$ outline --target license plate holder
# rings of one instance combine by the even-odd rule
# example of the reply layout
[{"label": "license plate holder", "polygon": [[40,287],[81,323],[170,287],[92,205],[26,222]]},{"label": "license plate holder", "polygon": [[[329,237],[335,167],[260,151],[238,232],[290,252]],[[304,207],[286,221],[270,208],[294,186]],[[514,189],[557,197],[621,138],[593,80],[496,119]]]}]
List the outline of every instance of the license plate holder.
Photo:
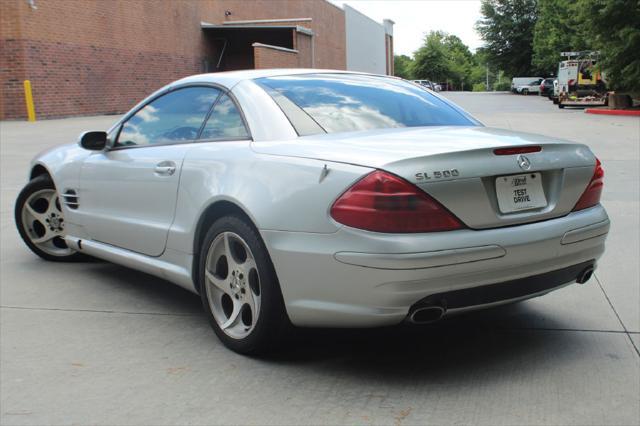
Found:
[{"label": "license plate holder", "polygon": [[538,172],[530,173],[497,177],[495,181],[496,194],[499,208],[501,213],[511,213],[540,208],[548,206],[542,183],[542,175]]}]

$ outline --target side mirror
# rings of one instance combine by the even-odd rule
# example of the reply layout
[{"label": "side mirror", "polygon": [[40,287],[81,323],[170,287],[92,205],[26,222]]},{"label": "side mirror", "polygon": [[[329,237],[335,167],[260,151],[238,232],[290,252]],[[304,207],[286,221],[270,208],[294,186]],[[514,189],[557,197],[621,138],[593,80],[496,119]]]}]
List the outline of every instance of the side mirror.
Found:
[{"label": "side mirror", "polygon": [[107,133],[103,131],[88,131],[81,134],[79,141],[80,146],[88,150],[101,151],[106,147],[107,141]]}]

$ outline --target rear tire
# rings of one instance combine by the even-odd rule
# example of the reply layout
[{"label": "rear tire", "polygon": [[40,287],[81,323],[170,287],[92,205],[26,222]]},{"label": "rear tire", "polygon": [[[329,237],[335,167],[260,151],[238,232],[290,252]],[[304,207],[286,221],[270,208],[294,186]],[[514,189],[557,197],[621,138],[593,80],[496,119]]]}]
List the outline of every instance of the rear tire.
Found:
[{"label": "rear tire", "polygon": [[523,95],[527,96],[529,92],[528,89],[523,89],[522,92]]},{"label": "rear tire", "polygon": [[245,220],[236,216],[226,216],[215,221],[205,236],[200,252],[199,273],[200,292],[204,310],[215,333],[225,346],[238,353],[256,355],[268,352],[276,348],[290,326],[276,273],[265,246],[257,231]]},{"label": "rear tire", "polygon": [[49,176],[42,175],[30,181],[23,189],[17,198],[14,210],[14,215],[19,234],[31,251],[45,260],[61,262],[75,262],[88,260],[88,257],[68,247],[64,239],[66,234],[64,218],[55,186]]}]

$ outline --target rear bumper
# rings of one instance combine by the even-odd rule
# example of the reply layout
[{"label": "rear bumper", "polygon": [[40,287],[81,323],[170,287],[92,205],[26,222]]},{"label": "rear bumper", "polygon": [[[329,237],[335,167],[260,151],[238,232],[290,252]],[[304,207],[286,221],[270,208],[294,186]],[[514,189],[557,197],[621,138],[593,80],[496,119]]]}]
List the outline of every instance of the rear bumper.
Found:
[{"label": "rear bumper", "polygon": [[544,294],[570,283],[579,282],[587,271],[592,271],[595,266],[595,260],[590,260],[579,264],[541,274],[499,283],[433,294],[417,302],[410,310],[426,306],[439,306],[448,311],[455,311],[484,306],[492,306],[503,303],[527,298]]},{"label": "rear bumper", "polygon": [[536,296],[575,281],[576,276],[557,274],[551,287],[523,289],[523,279],[578,266],[586,262],[595,263],[604,251],[604,242],[609,229],[609,219],[601,205],[562,217],[530,224],[494,229],[457,231],[427,234],[395,235],[366,232],[345,227],[332,234],[319,234],[261,230],[277,271],[289,317],[294,324],[304,326],[363,327],[395,324],[404,320],[412,306],[430,296],[484,287],[478,294],[487,293],[488,286],[500,284],[509,297],[481,300],[451,309],[465,309]]}]

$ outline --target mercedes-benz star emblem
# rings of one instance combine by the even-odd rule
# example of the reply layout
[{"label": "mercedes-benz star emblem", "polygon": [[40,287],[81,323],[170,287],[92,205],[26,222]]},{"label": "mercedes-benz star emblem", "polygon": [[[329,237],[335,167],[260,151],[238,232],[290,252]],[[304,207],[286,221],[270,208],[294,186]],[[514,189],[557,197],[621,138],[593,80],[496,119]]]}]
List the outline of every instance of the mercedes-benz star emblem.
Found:
[{"label": "mercedes-benz star emblem", "polygon": [[524,170],[529,170],[531,167],[531,163],[529,159],[526,156],[522,155],[518,155],[517,160],[517,162],[520,168]]}]

